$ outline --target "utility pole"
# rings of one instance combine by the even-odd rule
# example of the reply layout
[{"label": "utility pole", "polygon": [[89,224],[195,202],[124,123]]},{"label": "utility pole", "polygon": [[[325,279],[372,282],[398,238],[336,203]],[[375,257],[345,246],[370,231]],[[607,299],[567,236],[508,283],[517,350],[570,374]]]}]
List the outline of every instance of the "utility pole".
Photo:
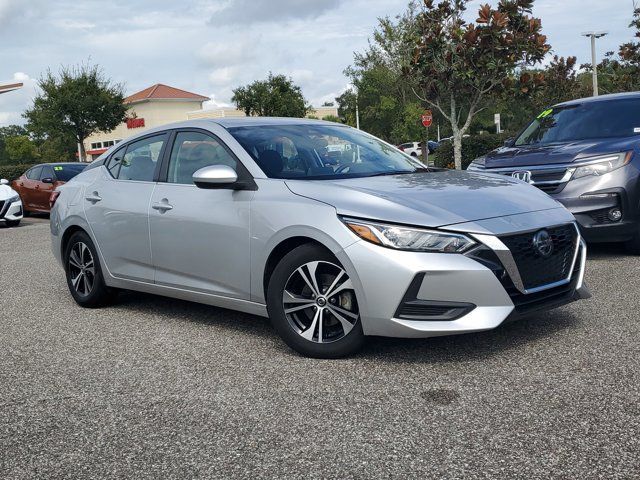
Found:
[{"label": "utility pole", "polygon": [[358,94],[356,91],[356,128],[359,129],[360,129],[359,111],[358,100]]},{"label": "utility pole", "polygon": [[583,32],[581,36],[590,37],[591,43],[592,69],[593,95],[594,97],[598,96],[598,79],[597,74],[596,51],[596,39],[603,37],[609,33],[605,31],[593,32]]}]

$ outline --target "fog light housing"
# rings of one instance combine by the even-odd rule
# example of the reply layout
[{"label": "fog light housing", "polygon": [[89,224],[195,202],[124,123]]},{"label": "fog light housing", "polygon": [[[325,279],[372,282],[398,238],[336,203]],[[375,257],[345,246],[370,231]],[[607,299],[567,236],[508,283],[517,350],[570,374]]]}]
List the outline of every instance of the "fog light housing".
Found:
[{"label": "fog light housing", "polygon": [[622,217],[622,213],[620,209],[618,208],[614,208],[609,211],[607,216],[612,222],[616,222],[620,221]]}]

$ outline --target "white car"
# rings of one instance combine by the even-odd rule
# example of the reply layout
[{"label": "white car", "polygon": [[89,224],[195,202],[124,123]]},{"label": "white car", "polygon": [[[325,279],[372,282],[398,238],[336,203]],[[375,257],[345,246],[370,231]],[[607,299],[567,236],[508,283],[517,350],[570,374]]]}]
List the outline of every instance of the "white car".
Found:
[{"label": "white car", "polygon": [[4,223],[10,227],[18,226],[23,216],[23,208],[21,200],[17,192],[9,186],[9,182],[5,179],[0,179],[0,224]]},{"label": "white car", "polygon": [[401,151],[414,157],[419,157],[422,155],[422,151],[420,142],[410,142],[399,145],[398,147]]}]

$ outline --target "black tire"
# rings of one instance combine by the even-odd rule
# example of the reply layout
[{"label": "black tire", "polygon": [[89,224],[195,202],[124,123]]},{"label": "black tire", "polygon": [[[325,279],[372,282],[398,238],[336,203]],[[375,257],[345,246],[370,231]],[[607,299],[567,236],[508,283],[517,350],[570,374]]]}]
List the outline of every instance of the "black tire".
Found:
[{"label": "black tire", "polygon": [[[71,294],[78,305],[88,308],[97,308],[111,304],[117,295],[117,290],[108,287],[105,283],[96,249],[89,235],[83,231],[78,231],[72,235],[67,244],[64,253],[64,265],[68,287]],[[86,268],[82,269],[84,277],[77,280],[80,269],[77,262],[77,258],[81,258],[81,263],[86,263]],[[86,247],[85,254],[77,255],[83,249],[82,244]],[[86,254],[87,249],[90,255]]]},{"label": "black tire", "polygon": [[[345,289],[339,294],[329,295],[322,301],[326,307],[311,306],[304,315],[311,317],[318,308],[323,311],[319,316],[320,326],[311,323],[304,332],[306,335],[310,332],[312,340],[303,337],[303,332],[296,330],[292,318],[293,314],[287,316],[283,302],[283,296],[290,280],[299,269],[311,262],[319,262],[323,265],[317,270],[334,268],[346,275],[338,261],[328,250],[313,244],[307,244],[296,248],[290,252],[278,263],[269,281],[267,292],[267,306],[270,319],[276,331],[289,347],[303,355],[316,358],[338,358],[350,355],[358,351],[365,342],[355,292],[351,289]],[[349,316],[350,330],[346,331],[344,325],[333,313],[337,307],[343,314],[343,320],[347,318],[341,296],[348,295],[350,299],[347,313],[357,314],[355,321]],[[323,274],[319,273],[316,277],[321,291],[331,280],[330,273]],[[339,289],[343,282],[341,281],[333,290]],[[305,289],[304,283],[299,282]]]},{"label": "black tire", "polygon": [[6,223],[7,226],[10,227],[16,227],[20,225],[21,220],[17,220],[11,221],[7,220]]}]

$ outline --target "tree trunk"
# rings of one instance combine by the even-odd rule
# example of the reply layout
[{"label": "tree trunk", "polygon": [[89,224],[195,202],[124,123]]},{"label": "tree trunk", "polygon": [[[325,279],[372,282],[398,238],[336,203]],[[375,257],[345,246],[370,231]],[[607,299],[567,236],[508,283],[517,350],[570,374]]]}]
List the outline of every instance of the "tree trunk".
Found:
[{"label": "tree trunk", "polygon": [[79,161],[82,162],[86,162],[86,151],[84,145],[84,139],[83,139],[78,142],[79,148]]},{"label": "tree trunk", "polygon": [[454,159],[455,167],[458,171],[462,169],[462,132],[458,131],[454,131],[453,139],[454,153]]}]

